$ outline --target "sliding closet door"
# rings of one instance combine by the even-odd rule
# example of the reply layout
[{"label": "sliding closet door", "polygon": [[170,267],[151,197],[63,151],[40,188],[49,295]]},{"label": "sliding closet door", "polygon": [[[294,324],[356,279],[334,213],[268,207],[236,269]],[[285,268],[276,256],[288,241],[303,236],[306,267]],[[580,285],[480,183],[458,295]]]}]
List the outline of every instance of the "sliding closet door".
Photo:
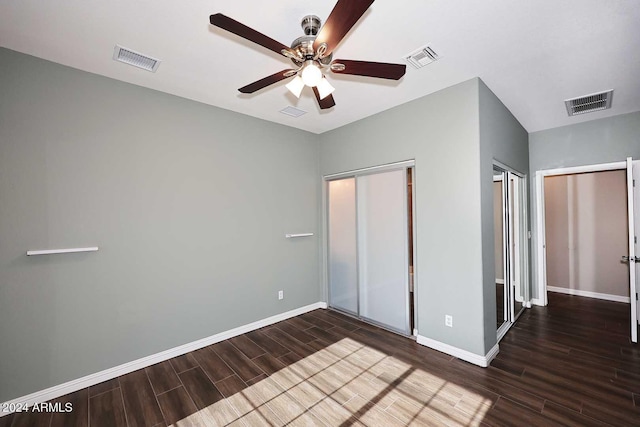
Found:
[{"label": "sliding closet door", "polygon": [[356,199],[355,178],[347,178],[328,182],[328,229],[329,249],[328,253],[329,271],[329,306],[356,314],[358,313],[358,307],[356,229]]},{"label": "sliding closet door", "polygon": [[408,242],[407,195],[406,169],[402,169],[357,177],[358,247],[359,304],[360,316],[408,335],[409,331]]}]

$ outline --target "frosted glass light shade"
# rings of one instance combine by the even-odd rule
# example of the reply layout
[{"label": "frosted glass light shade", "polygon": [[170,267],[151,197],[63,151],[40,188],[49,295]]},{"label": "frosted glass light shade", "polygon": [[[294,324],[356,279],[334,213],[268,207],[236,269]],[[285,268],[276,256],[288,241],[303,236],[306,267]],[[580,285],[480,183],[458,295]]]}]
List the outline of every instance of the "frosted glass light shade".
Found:
[{"label": "frosted glass light shade", "polygon": [[317,83],[317,88],[319,93],[320,99],[324,99],[325,98],[335,91],[335,88],[330,84],[326,78],[322,78],[318,84]]},{"label": "frosted glass light shade", "polygon": [[292,94],[298,98],[300,97],[302,90],[303,89],[305,85],[302,78],[300,76],[296,75],[286,86],[286,87]]},{"label": "frosted glass light shade", "polygon": [[320,69],[312,61],[308,61],[307,64],[302,71],[301,76],[304,84],[310,87],[315,87],[323,79],[323,75]]}]

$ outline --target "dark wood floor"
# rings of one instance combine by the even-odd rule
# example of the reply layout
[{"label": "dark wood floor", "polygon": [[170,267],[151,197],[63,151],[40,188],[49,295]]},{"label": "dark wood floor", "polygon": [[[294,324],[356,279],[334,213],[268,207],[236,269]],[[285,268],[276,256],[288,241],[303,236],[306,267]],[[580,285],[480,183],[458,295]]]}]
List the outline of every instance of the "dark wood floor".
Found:
[{"label": "dark wood floor", "polygon": [[504,284],[496,283],[496,298],[497,320],[497,328],[500,328],[504,322]]},{"label": "dark wood floor", "polygon": [[330,311],[319,310],[232,339],[63,397],[57,401],[74,403],[74,411],[69,414],[16,414],[0,418],[0,426],[88,426],[221,425],[310,425],[333,426],[362,425],[503,425],[526,426],[563,425],[589,426],[604,425],[625,426],[640,425],[640,347],[629,343],[628,305],[559,294],[549,294],[549,307],[526,310],[500,344],[500,353],[489,368],[483,369],[419,345],[412,341]]}]

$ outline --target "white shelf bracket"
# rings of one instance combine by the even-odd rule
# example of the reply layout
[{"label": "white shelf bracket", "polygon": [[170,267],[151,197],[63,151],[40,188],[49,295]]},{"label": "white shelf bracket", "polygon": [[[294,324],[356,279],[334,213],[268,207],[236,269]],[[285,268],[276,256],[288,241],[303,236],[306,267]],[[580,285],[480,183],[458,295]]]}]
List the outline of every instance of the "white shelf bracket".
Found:
[{"label": "white shelf bracket", "polygon": [[97,247],[87,247],[83,248],[75,248],[61,249],[39,250],[28,250],[26,253],[27,256],[43,255],[58,254],[75,253],[84,252],[94,252],[100,249]]}]

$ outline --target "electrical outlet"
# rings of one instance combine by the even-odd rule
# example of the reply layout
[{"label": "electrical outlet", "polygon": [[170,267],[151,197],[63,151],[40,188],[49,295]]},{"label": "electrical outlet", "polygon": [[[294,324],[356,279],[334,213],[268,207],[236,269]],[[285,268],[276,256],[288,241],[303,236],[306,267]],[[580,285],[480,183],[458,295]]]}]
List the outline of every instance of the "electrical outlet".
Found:
[{"label": "electrical outlet", "polygon": [[281,300],[284,298],[284,294],[283,290],[280,290],[278,293],[278,299]]},{"label": "electrical outlet", "polygon": [[449,327],[453,327],[453,317],[450,315],[445,315],[445,326]]}]

